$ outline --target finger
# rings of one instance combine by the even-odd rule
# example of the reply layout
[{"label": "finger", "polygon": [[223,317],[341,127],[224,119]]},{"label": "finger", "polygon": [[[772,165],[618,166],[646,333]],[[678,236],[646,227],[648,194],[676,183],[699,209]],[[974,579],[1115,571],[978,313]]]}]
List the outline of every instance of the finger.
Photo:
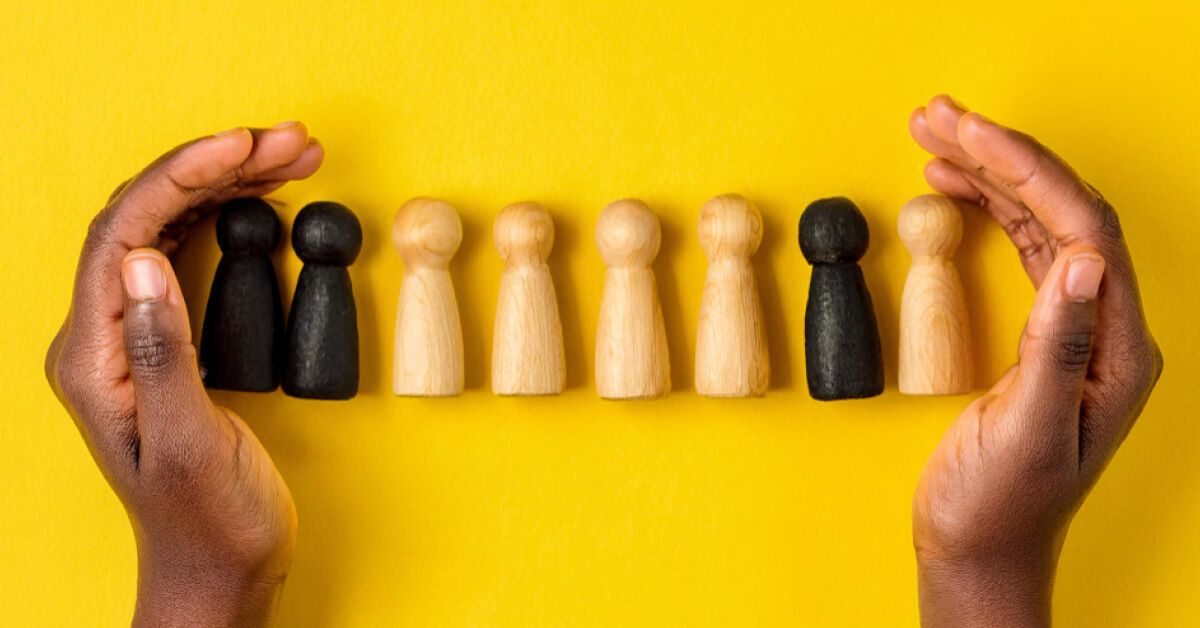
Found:
[{"label": "finger", "polygon": [[1053,237],[1063,242],[1088,242],[1103,249],[1119,243],[1120,237],[1112,228],[1115,224],[1115,215],[1094,190],[1083,181],[1063,160],[1031,137],[999,125],[976,113],[966,113],[958,122],[958,136],[963,149],[1006,185],[1012,188]]},{"label": "finger", "polygon": [[[168,241],[162,241],[164,227],[177,222],[193,222],[200,217],[197,207],[216,199],[231,197],[250,188],[263,189],[255,179],[246,177],[248,172],[260,167],[266,172],[291,165],[303,156],[308,145],[307,131],[296,123],[279,129],[255,131],[239,128],[182,145],[161,157],[121,188],[107,208],[92,222],[79,264],[72,307],[78,323],[92,332],[118,317],[123,305],[116,270],[125,254],[134,248],[157,246],[168,252],[174,251],[181,239],[174,234],[168,234]],[[277,182],[271,182],[270,189],[278,188]],[[306,160],[307,168],[312,166],[311,157]]]},{"label": "finger", "polygon": [[287,165],[297,160],[307,148],[309,138],[307,128],[301,123],[296,121],[282,122],[269,129],[252,129],[251,132],[254,137],[253,149],[242,165],[238,174],[241,182],[246,183],[257,181],[265,173]]},{"label": "finger", "polygon": [[928,163],[925,169],[925,176],[931,187],[951,197],[961,199],[985,209],[1002,227],[1017,250],[1024,269],[1036,288],[1040,286],[1053,261],[1055,244],[1044,228],[1027,208],[997,192],[993,184],[975,173],[969,172],[944,159],[935,159]]},{"label": "finger", "polygon": [[931,143],[935,142],[942,152],[937,154],[951,160],[965,169],[978,172],[982,166],[960,146],[956,132],[957,120],[966,110],[946,94],[934,97],[922,111],[921,119],[910,119],[910,131],[914,131],[914,138],[918,132]]},{"label": "finger", "polygon": [[153,249],[140,248],[129,253],[122,262],[121,275],[125,296],[123,327],[124,345],[133,387],[139,433],[142,441],[141,460],[164,453],[163,444],[196,441],[209,429],[212,405],[201,383],[186,309],[177,280],[169,262],[161,253]]},{"label": "finger", "polygon": [[123,247],[126,251],[153,244],[162,228],[195,207],[199,196],[232,184],[236,181],[238,172],[253,150],[254,138],[247,129],[238,128],[183,145],[161,157],[132,180],[97,218],[90,237]]},{"label": "finger", "polygon": [[910,134],[917,143],[928,152],[938,157],[945,159],[972,170],[978,167],[978,163],[968,156],[958,144],[956,138],[951,143],[938,137],[932,130],[928,116],[926,107],[919,107],[910,114],[909,125]]},{"label": "finger", "polygon": [[324,159],[324,148],[317,139],[309,137],[307,145],[301,154],[291,163],[263,172],[257,176],[258,182],[267,182],[301,180],[309,177],[318,170]]},{"label": "finger", "polygon": [[210,189],[228,179],[249,154],[252,147],[252,136],[246,129],[237,129],[186,144],[166,154],[124,186],[112,203],[96,217],[89,230],[78,266],[72,307],[74,323],[83,327],[85,334],[92,334],[120,316],[123,305],[117,270],[124,256],[133,248],[155,246],[164,227],[190,213],[192,194],[199,190]]},{"label": "finger", "polygon": [[[1056,260],[1038,293],[1027,323],[1017,373],[1010,389],[1012,400],[1037,434],[1046,434],[1065,429],[1071,434],[1077,434],[1080,403],[1091,360],[1098,297],[1105,269],[1105,261],[1094,247],[1077,245],[1064,250]],[[1075,421],[1067,426],[1060,424],[1065,416],[1075,417]]]},{"label": "finger", "polygon": [[945,195],[985,209],[988,204],[988,198],[973,184],[964,171],[954,164],[943,158],[939,157],[929,161],[924,168],[925,178],[932,188]]}]

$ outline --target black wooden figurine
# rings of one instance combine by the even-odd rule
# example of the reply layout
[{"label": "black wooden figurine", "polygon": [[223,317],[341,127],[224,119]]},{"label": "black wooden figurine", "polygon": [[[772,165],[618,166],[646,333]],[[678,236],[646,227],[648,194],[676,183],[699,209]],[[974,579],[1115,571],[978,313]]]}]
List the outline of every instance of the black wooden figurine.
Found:
[{"label": "black wooden figurine", "polygon": [[356,259],[362,244],[362,231],[356,216],[344,206],[331,202],[315,202],[305,206],[296,217],[292,233],[292,246],[304,264],[299,277],[288,321],[287,361],[283,381],[283,390],[290,396],[317,399],[349,399],[356,395],[359,381],[359,363],[357,317],[350,276],[346,267]]},{"label": "black wooden figurine", "polygon": [[203,382],[208,388],[269,393],[279,387],[284,347],[283,316],[277,277],[270,256],[281,238],[281,226],[275,211],[268,203],[257,197],[231,200],[223,205],[216,225],[217,241],[223,254],[215,273],[202,327],[199,360]]},{"label": "black wooden figurine", "polygon": [[814,399],[827,400],[872,397],[883,392],[884,381],[880,340],[871,299],[858,261],[866,252],[869,239],[868,226],[862,213],[849,199],[838,197],[819,200],[809,205],[799,222],[799,244],[805,258],[813,267],[806,310],[805,329],[807,381],[810,394]]}]

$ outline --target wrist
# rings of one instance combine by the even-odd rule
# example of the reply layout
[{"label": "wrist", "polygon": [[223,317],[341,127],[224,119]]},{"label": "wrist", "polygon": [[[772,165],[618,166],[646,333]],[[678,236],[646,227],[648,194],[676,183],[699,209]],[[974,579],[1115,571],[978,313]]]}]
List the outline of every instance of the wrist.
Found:
[{"label": "wrist", "polygon": [[269,625],[281,594],[286,574],[266,575],[243,569],[173,562],[167,566],[153,561],[140,561],[136,607],[132,626],[177,627],[203,626],[208,627],[253,627]]},{"label": "wrist", "polygon": [[947,558],[918,553],[918,578],[920,609],[923,626],[927,628],[946,626],[1018,626],[1027,627],[1050,626],[1053,583],[1057,562],[1057,554],[1030,553],[1015,558],[998,555]]}]

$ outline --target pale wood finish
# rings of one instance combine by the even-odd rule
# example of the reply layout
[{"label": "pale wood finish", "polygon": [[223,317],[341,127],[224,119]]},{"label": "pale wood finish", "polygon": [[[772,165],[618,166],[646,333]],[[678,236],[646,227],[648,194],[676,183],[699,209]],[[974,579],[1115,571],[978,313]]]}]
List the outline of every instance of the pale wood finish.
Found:
[{"label": "pale wood finish", "polygon": [[547,260],[554,243],[554,225],[549,213],[533,202],[522,202],[505,207],[496,218],[493,232],[494,244],[506,264],[500,282],[495,322],[492,359],[492,387],[495,394],[507,396],[551,395],[562,393],[565,385],[565,359],[562,329],[555,290]]},{"label": "pale wood finish", "polygon": [[451,396],[461,394],[464,386],[464,361],[462,333],[458,308],[448,265],[462,242],[462,224],[457,212],[449,203],[427,198],[415,198],[404,204],[397,213],[393,225],[394,244],[405,264],[397,311],[394,344],[393,391],[398,396]]},{"label": "pale wood finish", "polygon": [[597,393],[604,399],[646,399],[664,396],[670,391],[670,369],[664,322],[654,274],[651,266],[661,245],[661,229],[657,218],[641,200],[627,199],[612,203],[602,211],[596,229],[596,243],[607,267],[597,327],[595,367]]},{"label": "pale wood finish", "polygon": [[899,391],[911,395],[950,395],[970,392],[974,387],[974,365],[971,349],[969,318],[963,287],[952,258],[962,238],[962,218],[960,210],[951,199],[936,195],[925,195],[913,199],[902,208],[898,222],[899,236],[912,255],[912,263],[905,285],[901,304],[899,374]]},{"label": "pale wood finish", "polygon": [[698,319],[695,366],[695,387],[699,394],[711,397],[746,397],[764,395],[769,385],[770,369],[764,318],[757,283],[750,260],[761,244],[763,224],[761,213],[755,205],[739,195],[723,195],[711,199],[702,208],[699,221],[699,239],[709,261]]}]

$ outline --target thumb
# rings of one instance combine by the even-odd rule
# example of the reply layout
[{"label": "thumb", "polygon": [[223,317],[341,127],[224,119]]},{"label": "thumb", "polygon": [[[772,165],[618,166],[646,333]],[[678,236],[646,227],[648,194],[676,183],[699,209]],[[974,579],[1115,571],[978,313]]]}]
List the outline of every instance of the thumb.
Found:
[{"label": "thumb", "polygon": [[1078,245],[1069,247],[1059,253],[1039,290],[1027,323],[1022,346],[1017,376],[1013,389],[1017,402],[1028,406],[1028,416],[1041,416],[1057,423],[1062,415],[1059,411],[1078,411],[1091,357],[1098,296],[1105,268],[1104,258],[1092,246]]},{"label": "thumb", "polygon": [[122,259],[121,274],[125,295],[123,330],[125,354],[134,389],[139,432],[143,439],[156,440],[167,430],[178,431],[189,416],[207,415],[211,404],[200,380],[187,312],[179,285],[170,263],[162,253],[153,249],[139,248],[131,251]]}]

